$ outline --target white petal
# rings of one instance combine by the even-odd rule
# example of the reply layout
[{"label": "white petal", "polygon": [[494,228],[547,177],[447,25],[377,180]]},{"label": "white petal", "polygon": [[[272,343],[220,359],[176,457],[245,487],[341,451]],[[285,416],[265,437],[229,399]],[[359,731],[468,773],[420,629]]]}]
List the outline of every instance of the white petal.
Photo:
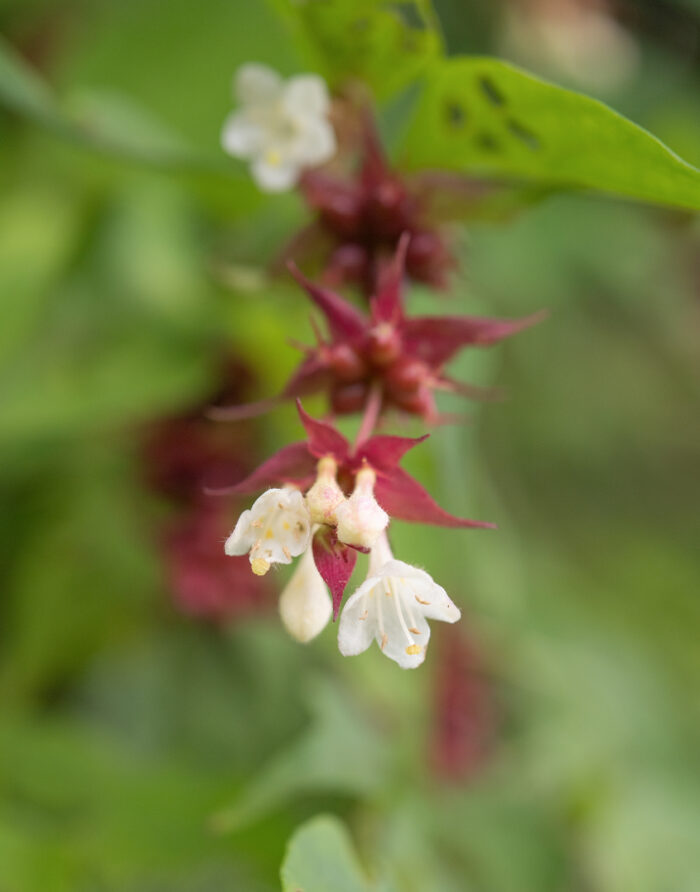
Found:
[{"label": "white petal", "polygon": [[332,158],[336,150],[336,142],[334,130],[329,122],[323,119],[305,121],[299,128],[289,147],[289,151],[301,166],[312,166],[320,164]]},{"label": "white petal", "polygon": [[427,572],[398,560],[393,560],[384,565],[381,569],[381,575],[397,578],[401,581],[404,591],[409,592],[419,612],[427,618],[453,623],[460,619],[461,613],[442,587],[437,584]]},{"label": "white petal", "polygon": [[276,100],[280,97],[282,91],[283,83],[281,76],[271,68],[259,63],[247,63],[239,68],[235,76],[234,91],[237,100],[243,105],[256,105],[267,104]]},{"label": "white petal", "polygon": [[319,75],[308,74],[294,76],[287,81],[283,92],[282,101],[286,111],[293,117],[310,117],[317,118],[325,116],[328,111],[330,103],[326,82]]},{"label": "white petal", "polygon": [[305,643],[317,636],[327,624],[332,614],[332,602],[326,586],[316,567],[311,547],[302,556],[290,580],[280,596],[279,609],[284,626],[291,635],[300,642]]},{"label": "white petal", "polygon": [[250,120],[249,116],[244,112],[239,111],[231,114],[224,123],[221,139],[222,146],[226,152],[236,157],[245,159],[253,157],[260,151],[264,141],[264,134],[259,125]]},{"label": "white petal", "polygon": [[345,656],[352,656],[364,652],[371,644],[376,632],[376,615],[375,610],[376,596],[371,596],[370,592],[376,584],[376,579],[370,578],[363,583],[346,602],[339,621],[338,636],[338,646],[341,653]]},{"label": "white petal", "polygon": [[273,163],[259,158],[251,164],[251,171],[257,184],[263,191],[276,192],[287,191],[295,185],[298,179],[300,170],[298,165],[284,159],[277,163]]},{"label": "white petal", "polygon": [[407,595],[412,597],[412,591],[398,577],[381,577],[374,590],[376,594],[377,625],[375,634],[377,642],[385,656],[393,660],[402,668],[415,668],[423,662],[430,634],[430,630],[426,620],[420,621],[418,611],[413,611]]},{"label": "white petal", "polygon": [[252,514],[251,510],[246,510],[240,516],[233,531],[225,542],[224,550],[227,555],[234,556],[246,554],[250,549],[254,543],[255,539],[254,531],[251,527]]}]

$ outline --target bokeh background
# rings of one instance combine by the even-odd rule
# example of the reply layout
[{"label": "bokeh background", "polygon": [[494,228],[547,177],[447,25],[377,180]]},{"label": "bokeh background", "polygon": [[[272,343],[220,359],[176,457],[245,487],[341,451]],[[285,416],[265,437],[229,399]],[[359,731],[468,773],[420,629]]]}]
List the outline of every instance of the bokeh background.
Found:
[{"label": "bokeh background", "polygon": [[[465,356],[458,369],[475,381],[507,387],[508,401],[470,409],[466,424],[438,430],[408,465],[448,509],[499,523],[498,533],[442,531],[396,524],[396,550],[426,568],[448,589],[465,614],[458,627],[437,630],[424,667],[404,673],[374,649],[355,659],[339,657],[332,628],[306,648],[289,641],[276,617],[275,594],[284,572],[254,590],[216,557],[237,506],[205,503],[196,493],[201,467],[237,477],[301,431],[291,408],[212,432],[200,410],[223,389],[241,399],[263,398],[281,385],[298,355],[285,338],[309,339],[308,306],[287,280],[268,276],[269,263],[307,216],[296,197],[262,197],[249,181],[101,150],[0,109],[0,865],[0,892],[275,890],[287,839],[307,818],[329,811],[344,820],[369,874],[399,892],[695,892],[700,888],[700,647],[700,412],[700,229],[688,214],[586,195],[555,196],[501,225],[474,224],[459,235],[461,271],[449,298],[415,288],[408,303],[420,310],[517,315],[548,307],[550,320],[493,350]],[[108,115],[121,131],[165,128],[215,157],[236,66],[257,59],[290,73],[300,67],[287,34],[266,3],[224,0],[1,0],[1,33],[75,111],[86,116]],[[495,53],[606,101],[659,136],[691,162],[700,163],[700,7],[691,0],[604,4],[437,2],[450,51]]]}]

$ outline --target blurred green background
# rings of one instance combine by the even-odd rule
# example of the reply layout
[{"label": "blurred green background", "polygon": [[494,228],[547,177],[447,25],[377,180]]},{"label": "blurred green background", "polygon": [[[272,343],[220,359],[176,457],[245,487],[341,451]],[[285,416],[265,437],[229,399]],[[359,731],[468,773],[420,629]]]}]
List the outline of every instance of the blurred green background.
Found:
[{"label": "blurred green background", "polygon": [[[250,366],[249,397],[270,395],[283,381],[298,357],[285,338],[309,339],[308,306],[286,280],[268,280],[264,268],[306,216],[296,197],[262,197],[243,173],[194,172],[185,164],[154,164],[93,150],[0,109],[0,566],[0,892],[276,890],[286,843],[295,829],[320,812],[340,816],[376,889],[450,892],[696,892],[700,887],[700,521],[700,358],[700,229],[687,214],[583,195],[556,196],[502,225],[473,225],[460,238],[461,273],[449,298],[414,289],[408,304],[418,310],[517,315],[549,307],[550,320],[493,351],[465,355],[457,369],[473,380],[507,387],[508,401],[470,410],[470,424],[439,429],[407,465],[449,510],[498,522],[498,533],[445,531],[396,524],[396,551],[431,571],[463,610],[462,631],[479,655],[472,670],[488,703],[469,732],[487,741],[461,780],[440,781],[432,754],[442,676],[439,630],[422,669],[404,673],[374,649],[353,660],[339,657],[332,628],[305,649],[287,638],[271,609],[212,624],[174,609],[156,533],[171,509],[143,482],[142,427],[207,400],[225,344]],[[1,0],[1,31],[79,115],[108,115],[122,135],[137,126],[159,146],[168,130],[215,159],[234,71],[243,61],[261,60],[289,73],[300,69],[293,45],[272,9],[260,2],[157,0]],[[658,135],[692,162],[700,163],[700,10],[689,2],[622,6],[619,18],[634,46],[634,67],[617,83],[577,84],[551,60],[538,72],[599,96]],[[518,55],[504,37],[505,6],[445,0],[436,4],[450,51]],[[292,409],[283,408],[246,427],[253,463],[301,434]],[[318,889],[346,889],[317,873]]]}]

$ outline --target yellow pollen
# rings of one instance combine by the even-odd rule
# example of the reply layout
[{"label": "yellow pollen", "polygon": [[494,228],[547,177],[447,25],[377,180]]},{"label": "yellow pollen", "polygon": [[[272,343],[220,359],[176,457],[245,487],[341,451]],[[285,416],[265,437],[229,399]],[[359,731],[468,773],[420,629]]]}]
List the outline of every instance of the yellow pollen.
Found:
[{"label": "yellow pollen", "polygon": [[286,521],[284,521],[283,525],[283,529],[285,530],[289,530],[290,528],[290,524]]},{"label": "yellow pollen", "polygon": [[406,655],[418,655],[421,651],[421,647],[416,644],[412,644],[406,648]]},{"label": "yellow pollen", "polygon": [[265,539],[270,539],[274,538],[274,534],[272,529],[268,528],[265,533]]},{"label": "yellow pollen", "polygon": [[251,568],[253,573],[258,576],[264,576],[269,570],[271,565],[266,559],[262,558],[255,558],[251,563]]}]

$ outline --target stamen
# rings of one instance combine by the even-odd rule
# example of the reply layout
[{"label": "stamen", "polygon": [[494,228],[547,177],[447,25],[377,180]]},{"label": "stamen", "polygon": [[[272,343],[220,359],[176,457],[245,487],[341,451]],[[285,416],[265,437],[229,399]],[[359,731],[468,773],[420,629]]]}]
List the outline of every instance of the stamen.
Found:
[{"label": "stamen", "polygon": [[357,618],[361,621],[363,621],[367,619],[368,614],[368,610],[367,609]]},{"label": "stamen", "polygon": [[415,595],[415,600],[419,603],[423,605],[430,605],[431,602],[426,600],[421,599],[418,595]]},{"label": "stamen", "polygon": [[[404,633],[410,645],[415,645],[406,624],[402,611],[399,597],[395,597],[394,601],[399,622]],[[392,586],[392,580],[387,578],[387,586],[391,588]]]},{"label": "stamen", "polygon": [[421,634],[420,630],[418,628],[414,627],[409,627],[408,631],[412,633],[413,634],[417,635]]},{"label": "stamen", "polygon": [[388,641],[388,637],[386,633],[383,633],[382,636],[381,644],[380,646],[382,650],[384,650]]},{"label": "stamen", "polygon": [[407,655],[416,655],[420,653],[422,648],[418,644],[413,644],[408,646],[405,651]]},{"label": "stamen", "polygon": [[291,554],[289,549],[285,546],[283,546],[282,550],[285,556],[288,560],[291,560]]}]

